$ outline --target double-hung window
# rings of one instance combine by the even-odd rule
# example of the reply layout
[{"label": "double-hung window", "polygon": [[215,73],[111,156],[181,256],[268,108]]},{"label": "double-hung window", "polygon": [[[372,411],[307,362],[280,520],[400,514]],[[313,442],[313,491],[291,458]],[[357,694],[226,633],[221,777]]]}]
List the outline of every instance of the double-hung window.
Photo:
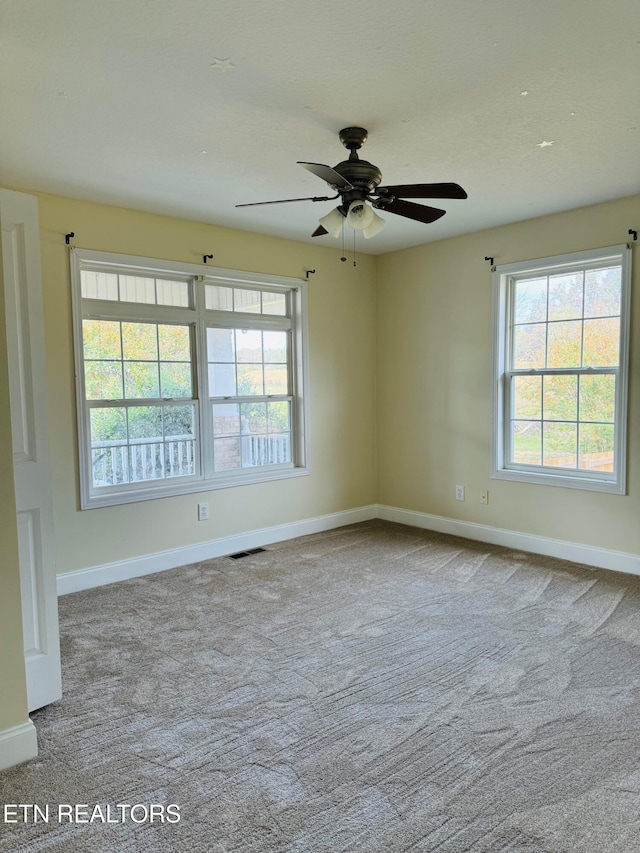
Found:
[{"label": "double-hung window", "polygon": [[306,308],[305,281],[76,249],[72,250],[72,272],[81,494],[82,509],[292,476],[307,473],[307,395],[305,346]]},{"label": "double-hung window", "polygon": [[627,372],[631,258],[631,248],[625,245],[497,267],[494,273],[494,320],[495,340],[493,477],[618,493],[625,493]]}]

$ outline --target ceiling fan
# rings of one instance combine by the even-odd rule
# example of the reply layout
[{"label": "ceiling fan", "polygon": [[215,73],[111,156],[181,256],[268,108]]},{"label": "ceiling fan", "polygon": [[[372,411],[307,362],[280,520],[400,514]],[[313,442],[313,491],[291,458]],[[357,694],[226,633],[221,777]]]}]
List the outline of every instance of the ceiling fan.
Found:
[{"label": "ceiling fan", "polygon": [[336,195],[328,196],[286,199],[235,205],[241,207],[302,201],[322,202],[341,198],[340,204],[326,215],[320,218],[318,228],[312,233],[313,237],[329,234],[338,238],[345,221],[356,230],[361,230],[365,238],[375,236],[384,226],[384,221],[375,210],[387,211],[419,222],[430,223],[445,215],[446,210],[408,201],[413,198],[444,199],[467,199],[467,192],[456,183],[407,184],[380,186],[382,174],[378,167],[367,161],[360,159],[357,152],[367,140],[368,131],[360,127],[349,127],[339,131],[340,142],[350,151],[349,158],[332,167],[321,164],[298,161],[300,165],[326,182]]}]

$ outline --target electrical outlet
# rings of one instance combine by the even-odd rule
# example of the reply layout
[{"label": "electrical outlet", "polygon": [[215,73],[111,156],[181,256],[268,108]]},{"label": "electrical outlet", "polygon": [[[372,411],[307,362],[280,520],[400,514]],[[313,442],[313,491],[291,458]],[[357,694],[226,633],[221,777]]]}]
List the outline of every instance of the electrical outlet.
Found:
[{"label": "electrical outlet", "polygon": [[465,501],[465,489],[463,485],[455,485],[455,494],[456,500],[461,501]]},{"label": "electrical outlet", "polygon": [[481,490],[480,495],[480,503],[486,505],[489,503],[489,491],[487,490]]},{"label": "electrical outlet", "polygon": [[200,521],[209,520],[209,502],[204,502],[202,503],[198,503],[198,520]]}]

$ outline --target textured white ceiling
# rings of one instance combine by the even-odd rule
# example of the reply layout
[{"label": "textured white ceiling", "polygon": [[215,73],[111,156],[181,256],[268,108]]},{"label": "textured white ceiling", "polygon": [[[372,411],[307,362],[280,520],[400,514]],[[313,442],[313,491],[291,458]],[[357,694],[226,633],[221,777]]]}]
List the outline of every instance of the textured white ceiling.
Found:
[{"label": "textured white ceiling", "polygon": [[[640,4],[629,0],[323,0],[0,0],[0,184],[132,207],[306,241],[331,202],[235,209],[236,203],[327,194],[327,185],[295,164],[298,159],[334,165],[347,156],[336,135],[343,126],[360,125],[369,129],[369,140],[360,154],[383,170],[383,183],[457,181],[469,192],[468,201],[433,202],[449,211],[438,223],[424,225],[387,213],[385,230],[370,241],[359,240],[359,250],[377,253],[640,192]],[[224,71],[211,65],[215,59],[229,59],[236,66]],[[315,240],[325,245],[337,245],[327,236]]]}]

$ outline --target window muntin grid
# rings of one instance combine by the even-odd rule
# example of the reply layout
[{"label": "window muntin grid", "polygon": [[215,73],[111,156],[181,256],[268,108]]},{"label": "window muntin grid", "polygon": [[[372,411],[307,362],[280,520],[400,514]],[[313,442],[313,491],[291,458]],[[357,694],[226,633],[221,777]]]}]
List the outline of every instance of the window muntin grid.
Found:
[{"label": "window muntin grid", "polygon": [[[307,419],[305,345],[306,290],[303,282],[272,276],[254,276],[240,271],[214,270],[205,276],[189,265],[72,249],[72,269],[81,479],[81,508],[194,491],[198,488],[215,488],[307,473],[305,463],[308,452],[305,425]],[[231,469],[216,465],[213,407],[209,395],[209,365],[207,359],[207,326],[231,326],[252,338],[259,337],[261,352],[239,351],[235,371],[236,390],[244,387],[250,396],[237,398],[243,425],[240,432],[242,466]],[[189,329],[191,349],[189,360],[166,347],[166,328],[179,326]],[[231,295],[232,312],[223,304],[206,306],[209,288]],[[163,283],[185,285],[187,298],[163,296]],[[174,451],[177,437],[189,442],[193,452],[180,456]],[[147,453],[145,476],[140,476],[140,447]],[[100,477],[92,471],[92,461],[103,466]],[[260,313],[250,307],[259,300]],[[182,428],[176,436],[176,421]]]},{"label": "window muntin grid", "polygon": [[616,413],[619,408],[619,378],[622,319],[623,264],[608,262],[511,276],[508,280],[507,308],[509,320],[507,328],[507,360],[505,374],[506,468],[527,470],[557,471],[579,477],[611,478],[616,472]]},{"label": "window muntin grid", "polygon": [[207,331],[207,348],[209,393],[212,406],[214,445],[214,467],[217,472],[236,468],[288,464],[292,462],[292,381],[290,331],[279,329],[224,327],[209,327]]}]

